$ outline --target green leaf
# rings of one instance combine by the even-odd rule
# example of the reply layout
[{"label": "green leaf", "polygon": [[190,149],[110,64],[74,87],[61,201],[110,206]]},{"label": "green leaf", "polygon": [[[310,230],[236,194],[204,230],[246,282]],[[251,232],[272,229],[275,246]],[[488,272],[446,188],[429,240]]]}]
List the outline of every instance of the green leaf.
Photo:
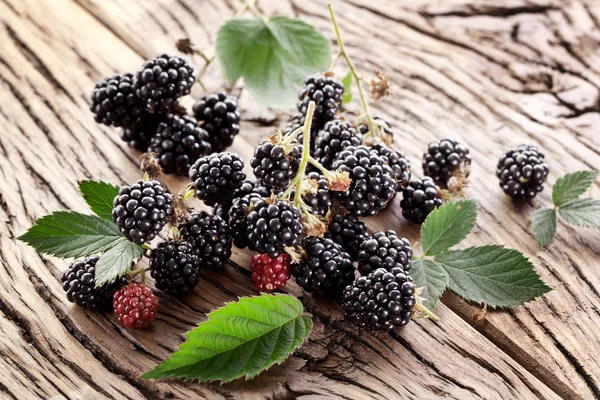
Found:
[{"label": "green leaf", "polygon": [[347,75],[341,81],[344,87],[344,92],[342,96],[342,104],[346,104],[351,102],[353,98],[352,87],[353,80],[353,76],[351,71],[349,71]]},{"label": "green leaf", "polygon": [[552,241],[556,232],[556,219],[557,217],[556,210],[552,209],[539,209],[534,212],[532,216],[532,227],[539,247],[542,248]]},{"label": "green leaf", "polygon": [[101,253],[127,240],[119,231],[114,223],[98,217],[69,211],[59,211],[38,219],[30,229],[18,239],[35,248],[38,252],[52,255],[62,258],[88,256]]},{"label": "green leaf", "polygon": [[565,204],[559,208],[558,213],[566,222],[579,226],[593,228],[600,228],[600,200],[587,198],[583,199],[577,199]]},{"label": "green leaf", "polygon": [[249,380],[273,365],[282,363],[309,335],[312,325],[311,319],[303,313],[303,306],[299,300],[291,296],[282,294],[274,295],[265,294],[257,297],[242,298],[208,314],[208,320],[187,334],[187,339],[171,357],[151,371],[141,376],[147,379],[174,377],[182,377],[187,380],[196,379],[202,382],[219,380],[223,382],[228,382],[245,375]]},{"label": "green leaf", "polygon": [[534,299],[551,290],[536,272],[533,265],[521,252],[498,245],[490,246],[474,247],[463,250],[442,253],[435,257],[435,261],[443,266],[449,277],[449,283],[448,287],[466,300],[481,303],[486,303],[491,307],[505,307],[520,304]]},{"label": "green leaf", "polygon": [[421,229],[423,250],[425,255],[434,255],[446,250],[462,241],[471,231],[474,227],[477,215],[477,203],[472,200],[463,200],[459,201],[446,203],[433,211],[428,215]]},{"label": "green leaf", "polygon": [[219,30],[216,43],[216,55],[226,79],[231,82],[243,77],[248,88],[261,105],[281,108],[294,105],[303,79],[316,72],[326,70],[331,62],[331,50],[327,38],[315,30],[314,27],[300,20],[283,17],[273,17],[266,23],[257,19],[230,19]]},{"label": "green leaf", "polygon": [[578,171],[578,172],[567,174],[557,180],[553,187],[552,198],[555,206],[560,207],[571,201],[576,199],[591,187],[598,173],[595,171]]},{"label": "green leaf", "polygon": [[434,310],[440,297],[446,288],[449,282],[449,277],[442,265],[432,260],[417,259],[417,260],[412,261],[411,266],[410,275],[413,279],[417,288],[426,288],[421,295],[427,299],[428,306],[432,311]]},{"label": "green leaf", "polygon": [[114,247],[113,247],[101,255],[99,260],[96,265],[95,270],[95,282],[96,286],[100,286],[105,283],[113,280],[129,271],[133,264],[142,257],[143,250],[141,246],[128,240],[118,242]]},{"label": "green leaf", "polygon": [[104,219],[112,221],[113,200],[118,195],[119,187],[102,181],[95,181],[86,180],[79,182],[79,188],[82,196],[95,214]]}]

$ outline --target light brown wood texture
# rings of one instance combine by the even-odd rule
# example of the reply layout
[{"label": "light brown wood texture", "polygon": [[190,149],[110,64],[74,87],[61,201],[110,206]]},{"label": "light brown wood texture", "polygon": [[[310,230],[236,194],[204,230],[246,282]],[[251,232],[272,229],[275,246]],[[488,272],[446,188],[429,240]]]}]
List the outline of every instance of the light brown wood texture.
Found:
[{"label": "light brown wood texture", "polygon": [[[420,320],[393,334],[361,332],[345,321],[340,308],[303,294],[294,283],[285,290],[301,299],[316,324],[310,340],[285,363],[252,380],[224,385],[142,380],[138,376],[164,359],[182,342],[184,333],[206,318],[205,313],[239,296],[255,294],[249,275],[249,252],[237,250],[223,272],[204,272],[201,284],[187,297],[178,301],[158,293],[162,310],[150,329],[132,332],[120,326],[112,315],[103,316],[73,307],[65,298],[58,278],[68,262],[41,255],[15,240],[37,218],[58,209],[88,210],[77,192],[76,181],[87,177],[122,184],[139,179],[138,154],[120,141],[116,130],[97,125],[88,109],[88,98],[95,82],[111,73],[136,70],[143,60],[162,52],[175,53],[174,40],[188,36],[203,50],[211,54],[219,25],[234,15],[239,2],[211,0],[1,0],[0,5],[0,297],[0,399],[61,398],[301,398],[390,399],[394,398],[585,399],[600,398],[600,233],[559,223],[557,238],[544,250],[538,250],[529,223],[532,210],[552,204],[548,189],[529,204],[515,204],[500,191],[495,176],[496,161],[503,150],[525,141],[542,147],[550,167],[550,185],[561,175],[581,169],[600,169],[600,2],[593,0],[416,0],[410,1],[356,0],[335,2],[349,52],[366,78],[377,68],[393,82],[393,95],[372,104],[375,111],[393,123],[396,145],[409,156],[415,175],[421,174],[420,157],[430,139],[451,136],[469,145],[473,156],[473,174],[467,194],[481,204],[477,226],[463,246],[499,243],[519,249],[532,259],[543,278],[555,289],[538,301],[504,311],[490,311],[484,322],[473,324],[473,314],[479,309],[448,293],[436,311],[441,321]],[[254,145],[285,120],[286,115],[259,109],[240,83],[231,89],[241,98],[243,132],[232,147],[248,161]],[[267,15],[283,14],[303,18],[334,40],[324,1],[262,0],[257,5]],[[393,228],[416,243],[419,229],[402,219],[397,197],[386,211],[367,221],[371,231]],[[217,67],[211,65],[206,81],[212,91],[224,86]],[[165,182],[174,193],[186,184],[185,180],[167,176]],[[342,62],[336,71],[347,72]],[[598,195],[598,181],[592,190]]]}]

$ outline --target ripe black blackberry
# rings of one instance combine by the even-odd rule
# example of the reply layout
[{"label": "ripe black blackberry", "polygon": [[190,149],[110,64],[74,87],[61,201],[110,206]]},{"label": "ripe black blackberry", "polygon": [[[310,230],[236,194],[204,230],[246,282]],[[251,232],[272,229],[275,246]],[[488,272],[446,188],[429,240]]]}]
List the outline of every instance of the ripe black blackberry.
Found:
[{"label": "ripe black blackberry", "polygon": [[353,282],[355,278],[355,269],[350,255],[342,250],[340,246],[332,240],[324,238],[311,237],[307,239],[304,247],[308,257],[300,263],[295,262],[291,264],[290,271],[296,282],[307,292],[313,292],[318,295],[328,297],[334,299],[338,299],[345,287]]},{"label": "ripe black blackberry", "polygon": [[211,149],[208,134],[205,130],[197,125],[196,119],[188,116],[169,114],[166,120],[158,125],[156,133],[152,138],[147,151],[157,153],[157,159],[159,164],[162,168],[163,172],[168,174],[175,173],[179,175],[187,176],[191,165],[200,157],[210,153]]},{"label": "ripe black blackberry", "polygon": [[202,126],[208,133],[213,152],[221,152],[232,144],[235,136],[240,132],[240,115],[237,98],[233,96],[228,96],[223,92],[218,93],[202,96],[194,105],[192,110],[197,120],[202,122]]},{"label": "ripe black blackberry", "polygon": [[343,295],[343,309],[348,320],[357,322],[359,326],[374,329],[391,330],[396,327],[405,326],[410,321],[416,301],[415,296],[415,286],[412,280],[401,267],[395,267],[389,271],[383,268],[379,268],[366,276],[359,277],[353,284],[345,288]]},{"label": "ripe black blackberry", "polygon": [[135,92],[137,96],[142,102],[148,112],[153,113],[165,113],[173,111],[177,106],[177,99],[182,96],[189,94],[195,81],[195,75],[192,67],[187,60],[178,56],[170,56],[166,54],[162,54],[150,60],[146,61],[136,74],[135,87]]},{"label": "ripe black blackberry", "polygon": [[382,158],[376,150],[362,146],[350,146],[338,154],[337,158],[332,165],[333,169],[349,173],[352,182],[348,191],[334,193],[346,209],[357,216],[373,216],[386,207],[388,203],[395,195],[398,187],[392,167]]},{"label": "ripe black blackberry", "polygon": [[441,206],[443,202],[439,193],[439,189],[431,177],[425,177],[420,180],[418,179],[411,181],[407,187],[403,190],[403,198],[400,203],[402,209],[402,213],[405,218],[417,224],[423,223],[428,215],[436,208]]},{"label": "ripe black blackberry", "polygon": [[279,133],[274,136],[261,141],[259,145],[255,150],[250,162],[254,174],[258,182],[271,189],[285,189],[296,174],[300,165],[303,146],[293,141],[288,145],[282,142],[282,138]]},{"label": "ripe black blackberry", "polygon": [[[323,216],[327,214],[333,205],[333,201],[327,180],[320,172],[313,171],[306,174],[308,180],[304,186],[309,186],[302,194],[302,199],[306,205],[310,207],[310,213]],[[291,192],[290,198],[294,198],[295,190]]]},{"label": "ripe black blackberry", "polygon": [[[427,152],[423,156],[422,166],[425,175],[430,177],[439,185],[445,186],[450,178],[459,170],[462,164],[466,167],[471,164],[471,157],[468,148],[457,141],[450,138],[444,138],[444,139],[433,141],[429,144]],[[468,176],[468,171],[464,170],[464,177]]]},{"label": "ripe black blackberry", "polygon": [[370,148],[377,152],[383,161],[389,165],[392,169],[392,174],[398,185],[397,191],[399,191],[406,187],[410,181],[411,173],[410,163],[403,153],[397,150],[391,150],[388,146],[381,142],[377,142]]},{"label": "ripe black blackberry", "polygon": [[298,208],[287,202],[274,199],[274,197],[257,201],[249,212],[246,218],[247,225],[246,230],[248,237],[248,249],[267,254],[271,257],[276,258],[282,253],[285,247],[294,246],[299,243],[299,239],[303,232],[300,217],[300,212]]},{"label": "ripe black blackberry", "polygon": [[199,199],[203,200],[205,204],[211,206],[217,203],[224,204],[232,199],[235,191],[239,189],[246,177],[243,170],[244,166],[243,160],[237,154],[226,152],[221,153],[215,153],[198,159],[189,170],[189,177],[193,183],[196,195]]},{"label": "ripe black blackberry", "polygon": [[198,284],[201,261],[198,252],[191,243],[184,241],[171,240],[160,242],[156,248],[151,251],[149,259],[149,263],[151,274],[155,281],[155,287],[160,290],[165,292],[172,296],[180,296],[186,294]]},{"label": "ripe black blackberry", "polygon": [[545,156],[536,146],[522,144],[516,148],[505,152],[501,157],[498,163],[496,174],[500,181],[500,185],[505,193],[512,197],[520,199],[531,199],[544,189],[544,184],[547,178],[549,171],[548,165],[545,162]]},{"label": "ripe black blackberry", "polygon": [[134,86],[134,78],[132,74],[117,74],[107,78],[97,83],[91,95],[92,102],[89,109],[94,113],[95,121],[108,126],[121,127],[129,128],[137,124],[145,112],[142,102],[136,97]]},{"label": "ripe black blackberry", "polygon": [[326,122],[333,120],[337,112],[342,107],[342,95],[344,92],[344,86],[340,81],[332,77],[317,74],[308,78],[304,81],[304,85],[299,94],[299,100],[297,104],[297,110],[306,116],[308,106],[310,101],[314,101],[316,105],[313,123],[320,127],[324,126]]},{"label": "ripe black blackberry", "polygon": [[370,238],[366,238],[362,243],[358,255],[358,267],[360,274],[364,276],[379,268],[383,268],[389,271],[397,267],[401,267],[406,273],[410,270],[413,253],[410,243],[407,238],[399,238],[394,230],[389,230],[384,232],[380,231],[373,234]]},{"label": "ripe black blackberry", "polygon": [[121,129],[120,134],[121,139],[127,143],[132,148],[143,152],[147,151],[149,145],[152,138],[156,133],[160,123],[166,120],[166,114],[152,114],[144,113],[144,115],[138,123],[131,127]]},{"label": "ripe black blackberry", "polygon": [[168,221],[173,212],[172,201],[172,195],[165,190],[159,182],[154,180],[148,181],[141,180],[130,186],[122,186],[114,200],[114,207],[112,212],[112,216],[120,231],[129,240],[139,244],[149,242],[154,239]]},{"label": "ripe black blackberry", "polygon": [[334,120],[326,123],[324,128],[318,133],[314,147],[314,157],[326,168],[330,168],[337,154],[349,146],[359,146],[362,142],[362,136],[349,122],[342,120]]},{"label": "ripe black blackberry", "polygon": [[366,224],[360,221],[356,215],[342,211],[336,214],[331,220],[328,231],[324,236],[331,239],[338,244],[351,256],[352,260],[357,261],[360,246],[364,240],[368,237]]},{"label": "ripe black blackberry", "polygon": [[119,277],[98,287],[95,284],[95,266],[99,259],[99,256],[92,256],[82,260],[75,260],[70,264],[69,268],[62,273],[61,280],[63,289],[66,293],[68,300],[84,308],[92,308],[101,313],[112,306],[114,292],[129,282],[123,277]]},{"label": "ripe black blackberry", "polygon": [[242,184],[239,189],[234,192],[233,198],[229,201],[223,204],[218,203],[213,206],[212,213],[220,217],[225,221],[228,222],[229,218],[229,211],[235,199],[240,198],[248,194],[253,193],[257,193],[264,197],[269,197],[271,193],[266,187],[260,186],[254,181],[247,179]]},{"label": "ripe black blackberry", "polygon": [[232,232],[227,222],[221,217],[201,211],[202,212],[190,214],[186,221],[178,227],[183,239],[190,242],[198,252],[202,265],[215,269],[221,268],[227,260],[231,257],[232,239]]},{"label": "ripe black blackberry", "polygon": [[248,246],[248,239],[247,228],[248,224],[247,219],[248,215],[256,203],[265,199],[265,197],[258,193],[253,192],[238,198],[234,199],[229,210],[228,219],[229,226],[231,227],[233,236],[233,242],[236,247],[240,248],[244,248]]}]

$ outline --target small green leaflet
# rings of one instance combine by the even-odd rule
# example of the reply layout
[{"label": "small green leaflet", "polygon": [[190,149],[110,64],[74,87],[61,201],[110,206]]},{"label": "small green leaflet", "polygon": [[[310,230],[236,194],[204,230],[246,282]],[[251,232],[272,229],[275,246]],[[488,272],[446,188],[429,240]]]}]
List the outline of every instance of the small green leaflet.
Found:
[{"label": "small green leaflet", "polygon": [[243,76],[246,86],[263,106],[283,107],[292,106],[297,98],[297,94],[303,79],[316,72],[326,70],[331,62],[331,51],[328,40],[312,26],[300,20],[283,17],[273,17],[266,23],[258,19],[230,19],[219,30],[216,43],[216,55],[226,79],[232,82]]},{"label": "small green leaflet", "polygon": [[291,296],[283,294],[273,295],[266,294],[259,296],[242,298],[208,314],[208,320],[186,334],[187,339],[171,357],[155,368],[141,376],[147,379],[178,377],[188,380],[197,379],[202,382],[219,380],[224,384],[245,375],[247,379],[251,379],[273,365],[282,363],[309,335],[312,325],[311,318],[304,314],[303,306],[299,300]]},{"label": "small green leaflet", "polygon": [[352,87],[353,80],[353,76],[351,71],[349,71],[347,75],[341,81],[344,87],[344,93],[342,96],[342,104],[346,104],[351,102],[353,98]]},{"label": "small green leaflet", "polygon": [[449,276],[441,265],[432,260],[419,259],[412,261],[411,266],[410,275],[414,280],[416,287],[425,289],[422,295],[427,300],[428,306],[432,311],[434,310],[440,297],[446,288],[449,282]]},{"label": "small green leaflet", "polygon": [[556,219],[557,217],[556,210],[552,209],[538,209],[532,215],[532,227],[539,247],[542,248],[552,241],[556,232]]},{"label": "small green leaflet", "polygon": [[470,233],[474,226],[477,216],[477,203],[472,200],[463,200],[459,201],[446,203],[429,214],[421,229],[422,239],[423,254],[432,256],[446,250],[459,243]]},{"label": "small green leaflet", "polygon": [[105,283],[113,280],[129,271],[133,264],[142,257],[143,248],[139,245],[127,240],[124,240],[117,243],[110,249],[101,255],[101,256],[95,267],[95,282],[96,286],[100,286]]},{"label": "small green leaflet", "polygon": [[561,207],[573,200],[577,199],[581,195],[590,188],[598,174],[596,171],[580,171],[568,174],[556,180],[553,188],[552,195],[553,202],[556,207]]},{"label": "small green leaflet", "polygon": [[113,200],[117,196],[119,189],[118,185],[117,187],[105,182],[99,181],[84,180],[79,182],[79,188],[82,196],[95,214],[104,219],[112,221]]},{"label": "small green leaflet", "polygon": [[558,211],[559,215],[568,223],[579,226],[600,229],[600,200],[586,198],[582,199],[577,199],[567,203],[560,207]]}]

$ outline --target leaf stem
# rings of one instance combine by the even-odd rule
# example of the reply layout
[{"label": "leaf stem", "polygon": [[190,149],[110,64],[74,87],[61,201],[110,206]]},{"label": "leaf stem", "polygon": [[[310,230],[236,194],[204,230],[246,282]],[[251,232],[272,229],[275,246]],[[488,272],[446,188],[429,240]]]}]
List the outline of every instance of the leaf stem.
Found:
[{"label": "leaf stem", "polygon": [[308,162],[310,155],[310,145],[312,121],[314,114],[315,106],[315,102],[311,101],[308,106],[305,120],[303,138],[303,152],[300,166],[295,178],[294,179],[296,182],[296,191],[294,201],[294,206],[299,207],[301,200],[301,186],[304,179],[305,172]]},{"label": "leaf stem", "polygon": [[255,4],[257,0],[249,0],[245,3],[248,10],[249,10],[266,25],[268,24],[268,18],[257,9]]},{"label": "leaf stem", "polygon": [[338,52],[334,59],[333,59],[332,63],[329,68],[328,71],[331,72],[334,68],[342,55],[342,52]]},{"label": "leaf stem", "polygon": [[141,245],[143,249],[151,251],[152,250],[154,249],[147,243],[144,243]]},{"label": "leaf stem", "polygon": [[426,307],[419,301],[415,304],[415,307],[418,311],[423,312],[426,316],[427,317],[435,321],[437,321],[440,319],[435,314]]}]

